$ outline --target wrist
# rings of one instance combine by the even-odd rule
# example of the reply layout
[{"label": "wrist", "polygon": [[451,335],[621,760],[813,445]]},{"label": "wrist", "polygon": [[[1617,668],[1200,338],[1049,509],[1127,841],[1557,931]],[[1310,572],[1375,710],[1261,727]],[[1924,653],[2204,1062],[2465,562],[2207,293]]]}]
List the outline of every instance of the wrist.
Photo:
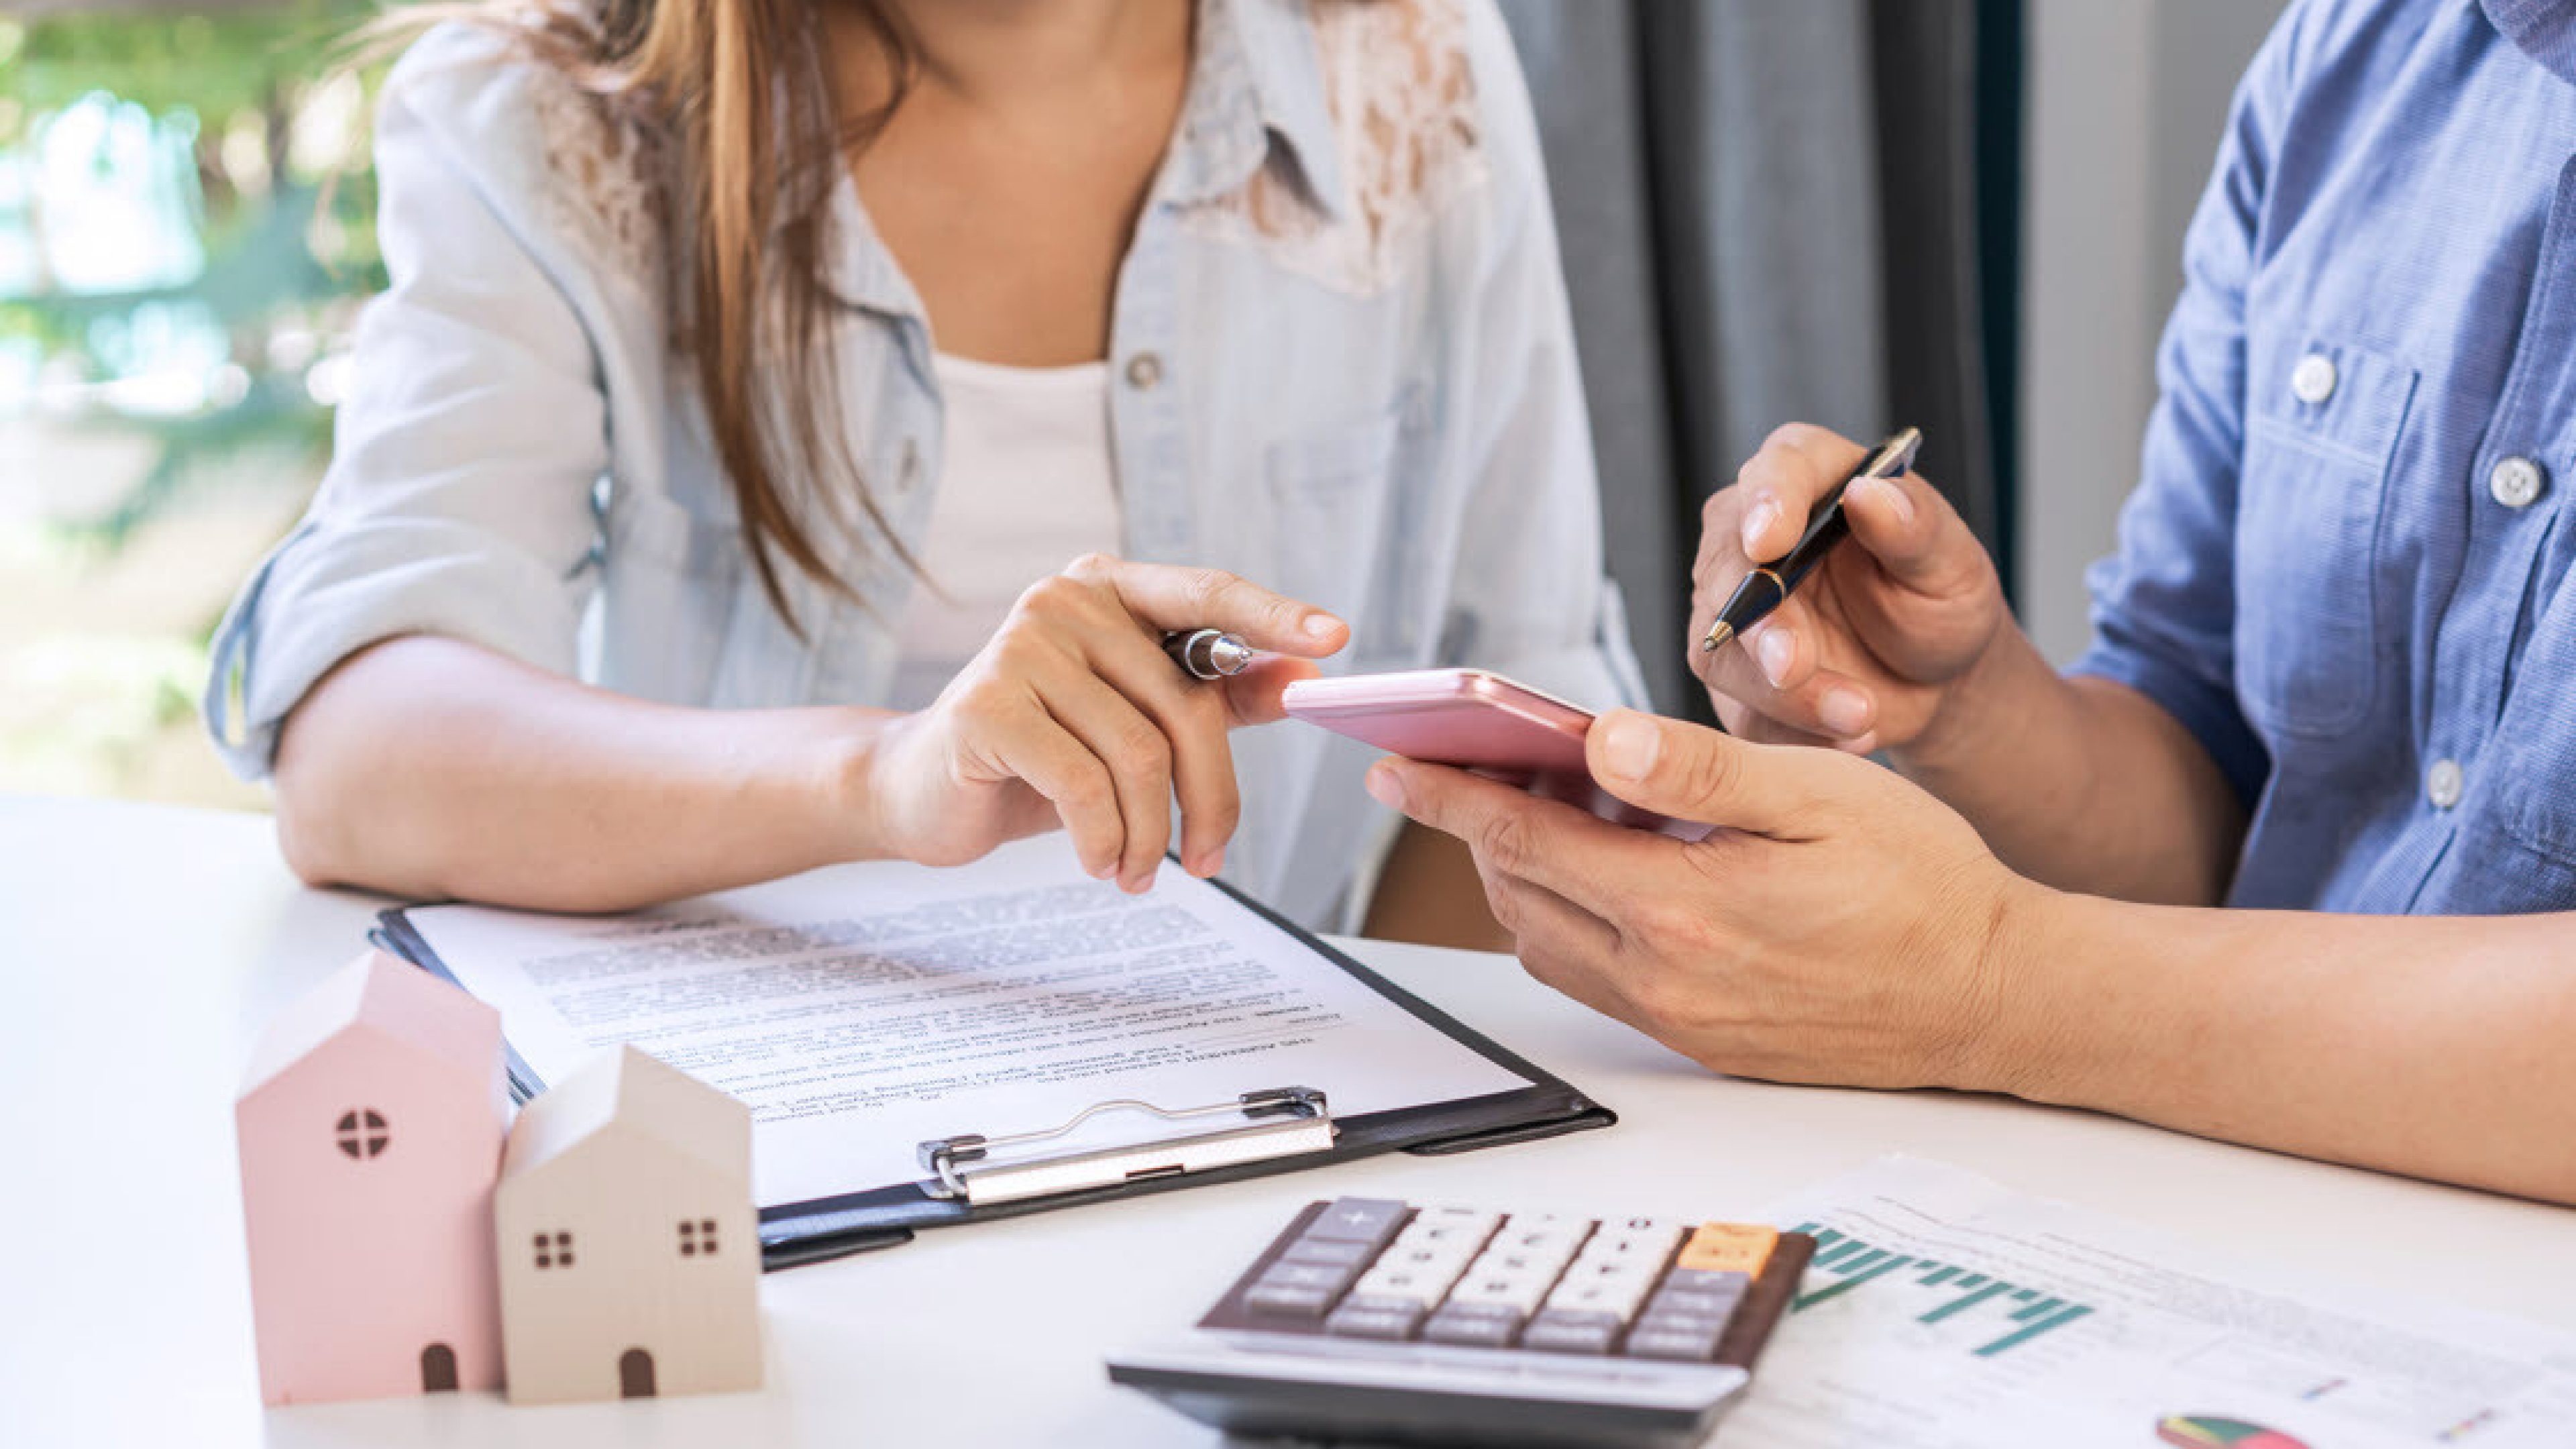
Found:
[{"label": "wrist", "polygon": [[1888,752],[1900,771],[1947,799],[1944,782],[1976,777],[1992,760],[2010,757],[2016,725],[2033,717],[2046,692],[2060,681],[2016,624],[2006,617],[1974,659],[1944,690],[1940,707],[1912,740]]},{"label": "wrist", "polygon": [[2003,1094],[2054,1105],[2082,1105],[2090,1096],[2083,1077],[2097,1062],[2098,1050],[2084,1039],[2089,1028],[2113,1019],[2115,1009],[2081,978],[2106,947],[2099,913],[2113,902],[2057,890],[2018,876],[1995,915],[1981,959],[1990,995],[1983,1030],[1976,1033],[1959,1088]]},{"label": "wrist", "polygon": [[820,806],[820,833],[826,858],[836,861],[901,858],[900,832],[893,828],[886,785],[897,727],[907,716],[857,709],[829,709],[810,756],[803,763],[806,782],[803,798]]}]

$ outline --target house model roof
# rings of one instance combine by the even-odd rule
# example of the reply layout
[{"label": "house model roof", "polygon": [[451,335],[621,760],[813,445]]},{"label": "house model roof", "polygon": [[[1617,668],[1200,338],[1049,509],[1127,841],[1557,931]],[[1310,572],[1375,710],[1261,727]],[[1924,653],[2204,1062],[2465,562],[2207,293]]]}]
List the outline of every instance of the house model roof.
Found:
[{"label": "house model roof", "polygon": [[710,1169],[741,1183],[747,1195],[750,1181],[751,1117],[747,1105],[632,1046],[621,1046],[594,1059],[526,1104],[509,1139],[502,1170],[505,1178],[537,1170],[591,1139],[610,1132],[648,1139],[707,1164]]},{"label": "house model roof", "polygon": [[337,971],[282,1011],[262,1034],[251,1056],[240,1093],[246,1097],[309,1055],[316,1048],[353,1029],[368,1031],[439,1065],[482,1078],[490,1073],[501,1049],[500,1013],[453,985],[381,951],[372,951]]}]

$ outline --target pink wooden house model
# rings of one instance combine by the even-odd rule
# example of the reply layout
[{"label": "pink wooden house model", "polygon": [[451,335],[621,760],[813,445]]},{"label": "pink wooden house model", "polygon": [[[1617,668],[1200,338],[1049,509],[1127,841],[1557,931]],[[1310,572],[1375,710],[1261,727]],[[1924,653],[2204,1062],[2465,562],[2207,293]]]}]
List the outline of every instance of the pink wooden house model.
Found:
[{"label": "pink wooden house model", "polygon": [[630,1046],[594,1060],[526,1105],[510,1137],[496,1199],[499,1277],[509,1395],[514,1404],[755,1389],[762,1377],[758,1290],[760,1251],[750,1173],[752,1124],[747,1106]]},{"label": "pink wooden house model", "polygon": [[461,991],[383,953],[370,953],[330,976],[272,1023],[256,1049],[235,1107],[262,1395],[269,1405],[499,1386],[499,1329],[493,1276],[492,1200],[508,1113],[499,1014]]}]

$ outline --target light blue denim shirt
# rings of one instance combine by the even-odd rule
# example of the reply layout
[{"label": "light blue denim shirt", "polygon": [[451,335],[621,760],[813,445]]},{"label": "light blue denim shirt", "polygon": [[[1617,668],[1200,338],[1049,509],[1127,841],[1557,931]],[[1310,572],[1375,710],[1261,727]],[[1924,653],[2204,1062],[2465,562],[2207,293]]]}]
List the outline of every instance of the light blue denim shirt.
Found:
[{"label": "light blue denim shirt", "polygon": [[2078,667],[2143,689],[2195,732],[2253,810],[2231,900],[2240,905],[2380,913],[2502,913],[2576,909],[2576,521],[2576,3],[2539,0],[2302,0],[2279,25],[2241,86],[2214,180],[2186,242],[2186,289],[2165,339],[2141,485],[2124,514],[2120,551],[2094,573],[2098,643]]},{"label": "light blue denim shirt", "polygon": [[[1508,36],[1487,0],[1204,0],[1184,111],[1118,277],[1111,341],[1113,460],[1131,558],[1218,566],[1340,613],[1356,630],[1334,672],[1473,663],[1598,706],[1641,698],[1617,597],[1604,581],[1594,468],[1534,124]],[[718,708],[882,701],[891,682],[891,638],[915,581],[876,549],[817,526],[857,602],[790,575],[801,640],[762,597],[655,284],[661,229],[633,159],[650,140],[613,129],[547,70],[499,54],[490,38],[456,29],[431,35],[396,70],[379,121],[380,231],[392,285],[364,317],[330,473],[309,514],[248,583],[218,634],[207,718],[235,769],[264,774],[283,719],[324,671],[365,644],[410,632],[448,635],[637,697]],[[906,544],[918,542],[941,476],[941,407],[925,310],[845,180],[836,198],[837,359],[852,453]],[[1236,737],[1246,811],[1227,874],[1300,920],[1331,924],[1386,823],[1357,785],[1371,752],[1291,722]]]}]

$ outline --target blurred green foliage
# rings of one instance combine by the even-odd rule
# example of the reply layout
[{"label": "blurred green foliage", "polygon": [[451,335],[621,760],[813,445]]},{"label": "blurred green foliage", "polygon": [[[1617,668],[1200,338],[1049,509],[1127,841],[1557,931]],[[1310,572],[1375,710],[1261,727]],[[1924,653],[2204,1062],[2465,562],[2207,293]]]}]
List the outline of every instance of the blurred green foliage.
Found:
[{"label": "blurred green foliage", "polygon": [[280,112],[299,88],[332,71],[345,58],[347,37],[381,10],[369,0],[289,0],[285,3],[233,6],[214,13],[117,9],[49,14],[32,20],[0,20],[0,93],[18,102],[13,111],[0,111],[0,146],[17,141],[31,120],[102,89],[161,115],[184,110],[214,120],[249,111]]},{"label": "blurred green foliage", "polygon": [[[271,0],[205,12],[117,9],[55,12],[0,24],[0,156],[37,157],[49,123],[76,106],[136,107],[192,154],[179,183],[190,191],[172,211],[192,230],[204,267],[182,282],[120,290],[69,290],[38,283],[32,293],[0,302],[0,338],[34,342],[46,416],[82,428],[150,438],[157,461],[110,506],[63,525],[111,549],[180,493],[190,478],[246,450],[287,448],[318,463],[328,441],[330,392],[314,378],[344,347],[360,300],[382,286],[365,126],[382,62],[355,66],[355,37],[383,11],[373,0]],[[136,338],[168,334],[174,316],[203,337],[219,336],[223,356],[203,406],[153,409],[122,406],[116,384],[180,363],[137,354]],[[44,236],[45,191],[40,180],[19,223],[30,238]]]}]

